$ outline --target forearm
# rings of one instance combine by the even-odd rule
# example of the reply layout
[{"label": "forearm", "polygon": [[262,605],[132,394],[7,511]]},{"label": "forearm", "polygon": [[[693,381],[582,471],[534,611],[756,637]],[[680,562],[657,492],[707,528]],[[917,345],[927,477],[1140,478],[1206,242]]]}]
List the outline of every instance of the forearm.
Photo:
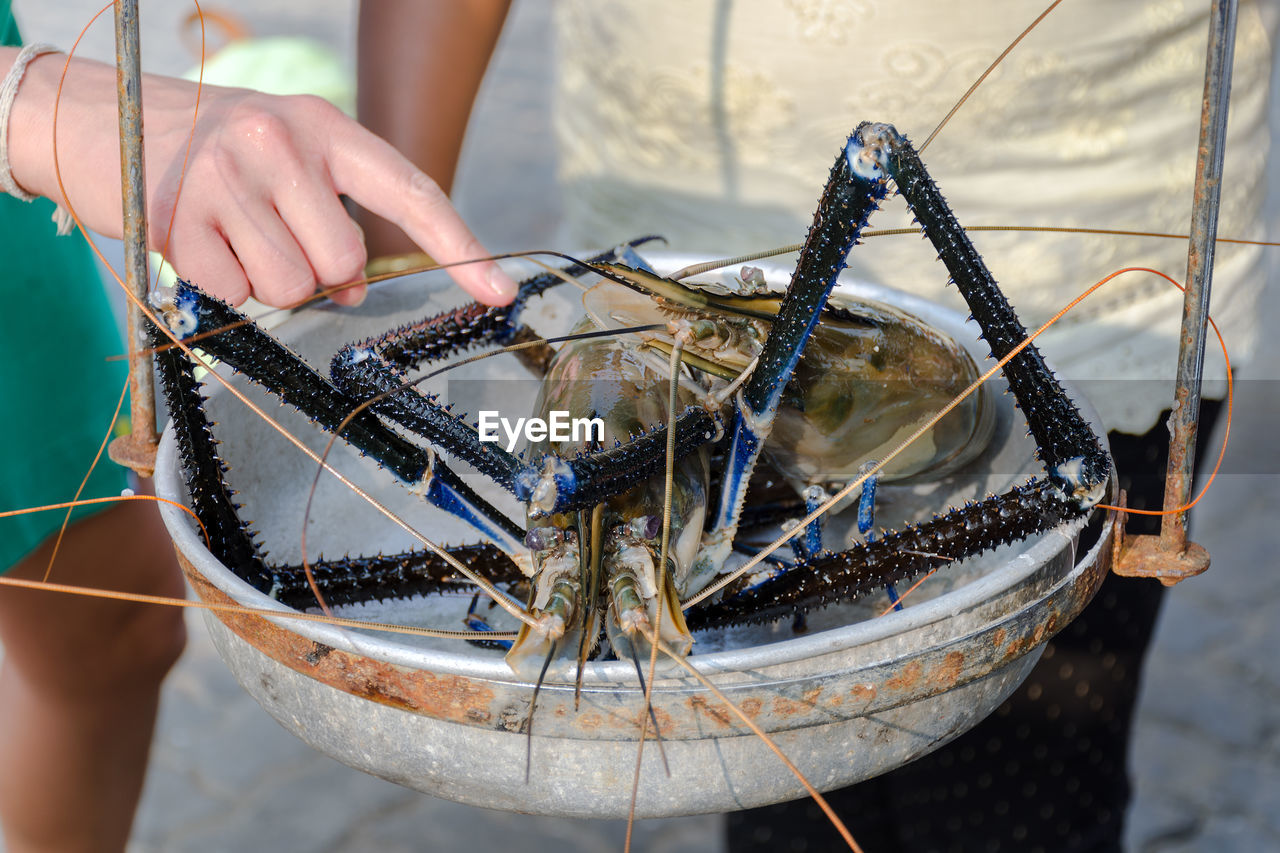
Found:
[{"label": "forearm", "polygon": [[[28,192],[61,200],[56,165],[63,165],[70,175],[77,175],[89,166],[78,159],[71,160],[74,142],[62,150],[56,163],[53,145],[54,107],[58,100],[58,88],[66,58],[62,53],[52,53],[36,57],[28,65],[14,101],[7,130],[11,173],[16,183]],[[115,91],[114,69],[100,63],[76,60],[68,69],[63,101],[59,104],[60,142],[89,132],[85,129],[95,122],[107,124],[114,115]],[[97,181],[86,183],[72,202],[89,211],[100,209],[113,197],[119,198],[118,178],[114,186],[109,182]],[[0,68],[9,69],[18,55],[19,47],[0,48]],[[98,154],[114,163],[118,172],[118,152],[98,150]],[[94,226],[106,233],[112,233],[108,222],[95,222]],[[106,167],[111,164],[99,161],[89,168]],[[119,218],[118,203],[114,214]]]},{"label": "forearm", "polygon": [[[344,194],[395,225],[443,262],[482,258],[487,253],[457,215],[438,186],[390,146],[322,100],[306,96],[276,97],[248,90],[204,86],[197,116],[195,83],[150,75],[143,78],[146,175],[150,247],[164,250],[177,271],[236,303],[252,293],[272,305],[290,304],[310,294],[315,287],[342,284],[360,276],[366,249],[338,197]],[[57,99],[66,57],[57,53],[33,59],[17,92],[7,129],[13,178],[26,191],[61,200],[63,190],[86,226],[113,237],[121,234],[120,168],[114,68],[87,60],[72,61]],[[481,263],[455,267],[454,278],[476,297],[492,303],[508,301],[515,287],[494,265]],[[4,48],[0,68],[10,68],[18,51]],[[57,156],[52,147],[55,99],[57,103]],[[358,289],[334,295],[347,302],[360,298]]]},{"label": "forearm", "polygon": [[[468,3],[451,0],[378,0],[361,4],[358,43],[358,112],[361,123],[388,141],[437,182],[447,192],[451,188],[470,111],[504,21],[510,0],[474,0]],[[363,222],[371,255],[412,250],[412,246],[395,227],[366,217]]]}]

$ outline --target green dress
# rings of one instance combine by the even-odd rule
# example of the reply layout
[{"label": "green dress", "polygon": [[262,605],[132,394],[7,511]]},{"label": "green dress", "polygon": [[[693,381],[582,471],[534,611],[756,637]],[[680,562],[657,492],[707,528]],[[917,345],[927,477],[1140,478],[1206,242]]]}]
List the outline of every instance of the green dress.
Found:
[{"label": "green dress", "polygon": [[[50,217],[55,206],[45,198],[29,203],[0,194],[0,395],[4,408],[0,423],[0,512],[71,500],[106,433],[127,374],[125,362],[106,360],[125,351],[90,248],[79,234],[57,237]],[[0,519],[0,573],[6,570],[59,528],[66,511],[56,510]],[[81,497],[88,498],[118,495],[127,484],[125,470],[110,462],[104,454]],[[0,0],[0,33],[6,46],[22,43],[7,0]],[[104,506],[80,509],[73,517],[80,517]]]}]

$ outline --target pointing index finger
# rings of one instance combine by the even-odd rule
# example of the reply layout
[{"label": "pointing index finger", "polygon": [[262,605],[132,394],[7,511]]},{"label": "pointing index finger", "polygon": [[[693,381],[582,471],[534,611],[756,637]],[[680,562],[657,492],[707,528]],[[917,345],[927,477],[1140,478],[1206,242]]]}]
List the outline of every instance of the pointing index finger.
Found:
[{"label": "pointing index finger", "polygon": [[[413,240],[439,262],[449,264],[485,257],[488,253],[458,214],[441,188],[387,143],[353,122],[346,132],[336,131],[331,143],[329,166],[336,189],[375,214],[395,223]],[[450,267],[449,273],[466,292],[485,304],[498,305],[510,303],[516,292],[515,284],[492,260]]]}]

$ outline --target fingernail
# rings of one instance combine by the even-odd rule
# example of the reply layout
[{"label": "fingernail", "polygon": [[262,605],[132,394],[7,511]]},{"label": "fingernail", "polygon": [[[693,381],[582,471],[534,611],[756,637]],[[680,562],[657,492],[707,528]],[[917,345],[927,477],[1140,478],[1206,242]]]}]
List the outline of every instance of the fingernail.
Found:
[{"label": "fingernail", "polygon": [[500,267],[494,265],[490,271],[488,277],[488,285],[493,292],[503,299],[509,300],[514,297],[517,291],[517,284],[503,272]]}]

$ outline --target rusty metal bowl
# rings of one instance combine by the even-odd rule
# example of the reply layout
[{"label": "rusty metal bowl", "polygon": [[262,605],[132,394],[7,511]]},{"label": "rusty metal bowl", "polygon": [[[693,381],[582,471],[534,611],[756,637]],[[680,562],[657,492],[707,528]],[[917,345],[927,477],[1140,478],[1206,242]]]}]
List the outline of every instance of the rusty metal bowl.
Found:
[{"label": "rusty metal bowl", "polygon": [[[216,647],[247,691],[286,728],[317,749],[353,767],[424,792],[470,804],[529,813],[582,817],[623,817],[629,803],[643,701],[631,662],[588,663],[577,708],[569,666],[554,667],[538,698],[531,741],[524,732],[535,688],[504,665],[502,653],[456,642],[413,638],[288,619],[287,609],[243,583],[208,554],[187,515],[171,507],[161,508],[188,577],[200,598],[280,612],[281,617],[205,613]],[[769,734],[815,785],[825,791],[890,770],[951,740],[988,714],[1025,678],[1048,638],[1068,623],[1090,599],[1110,566],[1114,520],[1100,516],[1084,521],[950,567],[925,584],[902,611],[875,618],[885,601],[832,606],[811,618],[809,633],[795,636],[789,622],[699,637],[690,661]],[[647,817],[735,810],[802,796],[804,790],[774,755],[699,683],[669,665],[654,683],[654,710],[662,732],[670,777],[652,743],[644,749],[636,814]],[[317,467],[216,386],[208,402],[239,497],[275,561],[297,560],[305,499]],[[417,278],[380,288],[355,312],[325,308],[300,312],[277,333],[314,364],[324,365],[340,344],[456,303],[459,294],[444,278]],[[915,516],[1019,482],[1037,469],[1007,397],[1000,404],[994,444],[970,466],[938,483],[883,489],[881,515]],[[307,529],[310,554],[401,550],[414,541],[327,475],[321,475]],[[332,463],[438,542],[474,541],[458,524],[440,517],[345,448],[335,448]],[[470,595],[340,608],[340,616],[456,628]],[[957,314],[886,288],[850,281],[848,290],[913,312],[968,344],[977,334]],[[156,490],[167,499],[186,500],[171,431],[166,431],[157,461]],[[442,389],[463,396],[512,368],[488,363]],[[303,419],[268,402],[267,410],[316,450],[327,440]],[[564,325],[579,311],[570,298],[543,307],[546,318]],[[658,269],[676,269],[691,259],[670,255],[653,259]],[[776,263],[765,272],[784,281],[790,268]],[[502,384],[504,399],[530,382]]]}]

